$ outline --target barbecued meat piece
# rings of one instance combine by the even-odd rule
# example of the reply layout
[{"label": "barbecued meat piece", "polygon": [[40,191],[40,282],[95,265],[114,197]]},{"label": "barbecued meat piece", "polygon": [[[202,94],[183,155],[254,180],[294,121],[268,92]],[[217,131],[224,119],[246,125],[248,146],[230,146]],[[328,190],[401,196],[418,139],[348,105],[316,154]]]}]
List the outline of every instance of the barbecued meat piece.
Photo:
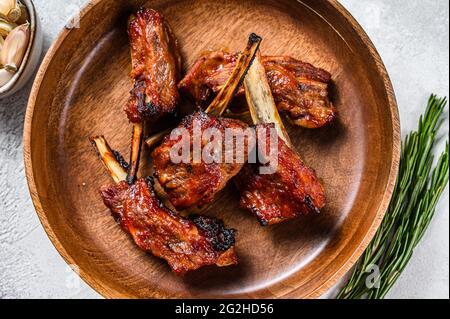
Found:
[{"label": "barbecued meat piece", "polygon": [[228,53],[220,50],[206,53],[202,56],[198,60],[189,71],[187,75],[181,81],[178,86],[183,91],[189,94],[199,106],[203,107],[207,105],[212,95],[218,93],[223,87],[230,76],[237,62],[237,55]]},{"label": "barbecued meat piece", "polygon": [[170,266],[175,273],[181,275],[207,265],[227,266],[237,264],[237,257],[234,250],[235,238],[235,231],[225,228],[222,221],[209,217],[194,216],[190,219],[184,218],[164,206],[157,197],[153,188],[152,179],[148,178],[139,180],[131,186],[124,181],[101,188],[101,194],[105,203],[124,230],[130,234],[135,242],[141,249],[167,261]]},{"label": "barbecued meat piece", "polygon": [[[237,120],[211,116],[201,111],[185,117],[177,130],[185,132],[188,139],[182,139],[181,135],[173,138],[166,136],[160,146],[153,151],[152,155],[155,171],[155,175],[166,192],[171,203],[178,209],[183,209],[195,206],[199,206],[210,203],[218,192],[223,189],[229,180],[239,172],[247,160],[249,145],[253,140],[247,129],[247,125]],[[182,140],[187,141],[184,150],[187,158],[175,160],[170,154],[180,155]],[[208,137],[207,132],[215,132],[220,134],[213,138]],[[236,150],[235,145],[244,145],[242,153]],[[223,150],[215,153],[211,152],[214,147],[207,147],[217,145],[216,150]],[[208,159],[201,155],[210,154],[215,155]],[[236,144],[239,139],[244,144]]]},{"label": "barbecued meat piece", "polygon": [[[270,225],[275,224],[303,215],[311,213],[319,213],[320,209],[324,207],[325,203],[324,189],[316,175],[315,171],[307,167],[300,158],[298,154],[294,151],[280,138],[278,138],[278,151],[277,155],[278,161],[274,174],[260,174],[259,169],[263,164],[249,164],[245,166],[235,180],[241,194],[240,205],[247,209],[255,215],[262,225]],[[270,144],[270,130],[266,128],[274,127],[270,124],[258,125],[258,129],[264,129],[267,140],[266,152],[258,142],[261,154],[269,154],[268,147]]]},{"label": "barbecued meat piece", "polygon": [[322,127],[333,121],[337,115],[333,105],[330,101],[328,91],[331,80],[331,75],[327,72],[323,70],[289,57],[263,57],[263,63],[275,102],[279,111],[287,114],[293,123],[300,126],[308,128],[317,128]]},{"label": "barbecued meat piece", "polygon": [[177,85],[181,68],[181,58],[178,49],[176,40],[169,26],[162,15],[153,9],[141,8],[136,14],[131,16],[129,22],[128,31],[131,49],[132,65],[131,78],[134,79],[135,83],[128,102],[125,107],[125,111],[130,121],[134,123],[139,123],[145,120],[154,121],[164,116],[173,114],[176,112],[179,101],[179,96]]},{"label": "barbecued meat piece", "polygon": [[[328,92],[331,81],[331,76],[328,72],[290,57],[280,56],[267,56],[262,58],[262,62],[265,68],[270,86],[279,111],[287,114],[289,118],[294,124],[309,128],[316,128],[324,126],[333,121],[336,116],[336,111],[329,98]],[[194,65],[183,80],[179,84],[179,88],[191,96],[199,106],[204,107],[212,95],[216,93],[221,89],[236,63],[236,55],[223,51],[214,51],[203,55]],[[245,92],[242,87],[237,94],[241,95]]]}]

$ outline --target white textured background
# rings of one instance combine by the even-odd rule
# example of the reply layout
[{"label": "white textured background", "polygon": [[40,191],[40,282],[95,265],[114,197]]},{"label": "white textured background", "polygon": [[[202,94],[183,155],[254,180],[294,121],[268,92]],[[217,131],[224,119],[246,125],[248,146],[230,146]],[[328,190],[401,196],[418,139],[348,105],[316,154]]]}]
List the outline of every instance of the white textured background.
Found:
[{"label": "white textured background", "polygon": [[[23,166],[22,141],[23,121],[31,84],[14,97],[0,101],[0,298],[101,298],[96,292],[75,277],[48,239],[35,213],[28,193]],[[340,0],[364,27],[382,56],[393,82],[399,105],[403,135],[416,127],[418,117],[423,111],[429,94],[433,92],[442,95],[449,95],[449,5],[447,0]],[[435,217],[423,241],[415,252],[409,265],[388,297],[393,298],[449,298],[449,194],[447,189],[439,205]],[[45,51],[69,17],[81,7],[85,0],[34,0],[45,34]],[[448,120],[445,125],[447,131],[443,139],[448,138]]]}]

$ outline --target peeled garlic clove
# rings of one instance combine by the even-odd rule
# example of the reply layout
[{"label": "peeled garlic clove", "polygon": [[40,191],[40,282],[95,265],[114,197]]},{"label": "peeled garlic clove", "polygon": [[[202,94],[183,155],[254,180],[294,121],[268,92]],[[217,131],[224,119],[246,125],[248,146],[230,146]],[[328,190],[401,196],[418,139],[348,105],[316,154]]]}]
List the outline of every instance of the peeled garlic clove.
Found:
[{"label": "peeled garlic clove", "polygon": [[14,74],[10,72],[5,69],[0,69],[0,87],[2,87],[10,81]]},{"label": "peeled garlic clove", "polygon": [[5,37],[15,28],[18,26],[14,23],[11,23],[7,21],[0,18],[0,36]]},{"label": "peeled garlic clove", "polygon": [[22,10],[21,10],[19,1],[17,0],[0,0],[0,17],[4,18],[11,22],[15,22],[20,18],[22,14]]},{"label": "peeled garlic clove", "polygon": [[3,48],[0,54],[0,64],[11,69],[18,69],[22,61],[28,46],[30,35],[30,24],[25,24],[20,26],[19,26],[11,31],[6,38],[4,43]]}]

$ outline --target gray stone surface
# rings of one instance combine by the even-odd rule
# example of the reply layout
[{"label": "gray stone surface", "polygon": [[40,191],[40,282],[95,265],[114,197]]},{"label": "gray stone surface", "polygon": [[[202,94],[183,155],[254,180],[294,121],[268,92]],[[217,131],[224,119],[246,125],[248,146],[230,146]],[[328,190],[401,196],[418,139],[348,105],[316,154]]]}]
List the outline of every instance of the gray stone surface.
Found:
[{"label": "gray stone surface", "polygon": [[[0,101],[0,298],[101,298],[98,294],[77,278],[59,255],[47,237],[35,213],[29,196],[24,173],[22,154],[22,134],[24,114],[31,84],[14,97]],[[392,79],[399,104],[403,134],[416,127],[417,119],[422,112],[428,96],[432,92],[442,95],[448,95],[449,89],[449,5],[447,0],[342,0],[343,5],[350,11],[366,30],[382,56]],[[406,270],[388,297],[393,298],[449,298],[449,194],[447,189],[437,209],[436,216]],[[69,18],[86,0],[34,0],[45,32],[45,51]],[[333,296],[332,291],[326,296]]]}]

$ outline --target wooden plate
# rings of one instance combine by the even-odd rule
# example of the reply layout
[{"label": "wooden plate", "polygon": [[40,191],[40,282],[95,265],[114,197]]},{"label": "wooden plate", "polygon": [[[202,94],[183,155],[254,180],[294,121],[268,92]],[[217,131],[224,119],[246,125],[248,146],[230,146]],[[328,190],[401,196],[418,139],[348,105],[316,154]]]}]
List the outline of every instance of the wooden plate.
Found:
[{"label": "wooden plate", "polygon": [[[366,34],[346,10],[335,1],[315,0],[290,1],[270,0],[139,1],[95,0],[82,11],[80,27],[62,32],[48,53],[40,69],[32,91],[26,116],[24,144],[26,171],[31,194],[38,214],[51,240],[68,263],[78,265],[82,278],[105,297],[188,297],[264,297],[289,298],[318,297],[350,269],[370,241],[382,218],[391,196],[397,173],[399,154],[399,122],[395,99],[390,81],[381,60]],[[110,180],[88,142],[88,137],[95,134],[104,134],[114,147],[127,155],[131,129],[122,110],[131,86],[129,78],[130,60],[125,26],[128,14],[144,3],[164,13],[180,42],[186,69],[202,51],[222,47],[240,51],[250,32],[255,32],[265,38],[261,49],[267,55],[288,54],[330,71],[334,80],[333,99],[339,111],[339,121],[329,127],[318,130],[290,129],[290,133],[305,161],[316,170],[326,186],[328,205],[321,215],[304,217],[292,222],[267,228],[261,228],[254,218],[239,208],[236,191],[231,184],[208,210],[239,231],[237,245],[240,262],[238,267],[202,269],[181,279],[172,274],[165,263],[140,251],[115,223],[100,199],[98,188]]]}]

